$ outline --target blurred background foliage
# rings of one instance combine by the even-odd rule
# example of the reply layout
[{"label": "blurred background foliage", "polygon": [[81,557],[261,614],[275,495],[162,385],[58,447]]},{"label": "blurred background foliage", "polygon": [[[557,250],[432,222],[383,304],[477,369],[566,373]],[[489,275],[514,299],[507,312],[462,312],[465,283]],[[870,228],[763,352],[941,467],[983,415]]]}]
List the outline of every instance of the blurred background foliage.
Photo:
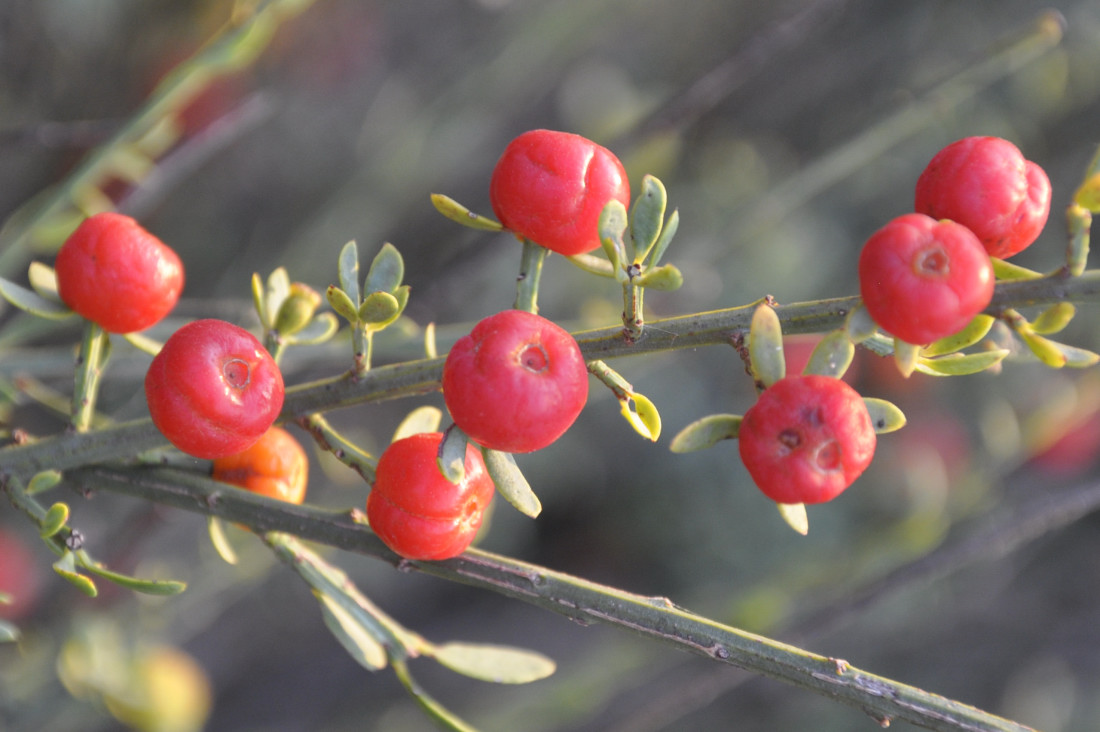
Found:
[{"label": "blurred background foliage", "polygon": [[[1044,4],[1025,0],[971,2],[570,0],[319,0],[280,29],[254,66],[215,83],[184,115],[185,135],[143,185],[113,192],[119,205],[180,252],[188,271],[185,298],[160,337],[186,319],[213,315],[251,326],[248,278],[281,265],[318,290],[335,281],[338,250],[354,238],[366,260],[387,240],[404,254],[412,294],[403,335],[379,343],[376,364],[415,356],[425,324],[438,323],[441,349],[479,318],[511,305],[519,248],[513,238],[461,229],[434,212],[427,195],[439,191],[488,214],[488,174],[508,139],[535,126],[574,131],[608,145],[624,160],[635,187],[645,172],[661,177],[682,220],[668,258],[686,274],[682,291],[649,295],[650,318],[743,304],[769,293],[784,302],[857,293],[854,262],[864,238],[889,219],[911,209],[914,180],[934,151],[958,137],[983,133],[1007,137],[1050,173],[1056,202],[1046,233],[1018,262],[1045,271],[1063,261],[1063,209],[1095,149],[1100,111],[1100,7],[1088,0],[1061,1],[1062,44],[1039,52],[1052,22]],[[741,412],[753,402],[752,387],[732,349],[715,348],[618,361],[615,366],[662,410],[666,433],[658,446],[643,442],[622,422],[612,396],[594,387],[589,407],[565,439],[520,462],[546,509],[534,522],[499,504],[482,547],[641,593],[660,594],[716,619],[805,644],[808,648],[1053,732],[1093,731],[1100,722],[1100,523],[1095,515],[1060,526],[1000,557],[992,554],[1044,515],[1028,500],[1086,490],[1100,479],[1100,376],[1010,362],[1000,376],[900,380],[889,365],[861,353],[850,377],[865,395],[893,399],[910,415],[907,429],[883,438],[872,469],[836,502],[810,509],[810,535],[797,537],[753,488],[731,444],[693,455],[671,455],[666,441],[687,422],[714,411]],[[181,598],[149,601],[109,587],[89,602],[49,571],[50,556],[35,544],[37,603],[21,612],[22,642],[0,646],[0,729],[113,730],[119,723],[85,696],[80,679],[124,685],[153,647],[178,647],[199,663],[214,698],[209,730],[423,730],[431,728],[389,673],[365,673],[328,635],[307,587],[241,535],[242,565],[226,567],[209,547],[202,518],[103,493],[76,505],[74,522],[111,566],[184,578],[191,586]],[[464,639],[534,647],[559,661],[555,677],[526,687],[493,687],[425,665],[413,669],[440,700],[485,730],[851,730],[875,724],[854,709],[600,627],[584,628],[513,601],[344,555],[334,558],[384,610],[433,640]],[[215,0],[5,0],[0,10],[0,209],[4,219],[67,172],[133,115],[160,77],[220,28],[233,4]],[[10,312],[0,316],[0,377],[33,389],[69,390],[75,327],[35,330]],[[620,303],[616,288],[552,257],[542,280],[541,313],[573,328],[615,324]],[[443,402],[432,396],[337,411],[332,420],[377,452],[409,408]],[[119,348],[105,382],[101,408],[116,418],[142,417],[143,356]],[[309,500],[334,507],[363,505],[367,488],[352,472],[317,456]],[[349,365],[346,343],[287,355],[289,383],[339,373]],[[11,391],[4,421],[41,435],[60,430],[64,420]],[[945,550],[865,595],[859,588],[943,546],[956,546],[999,509],[1003,528],[966,551]],[[1084,303],[1066,341],[1100,347],[1097,306]],[[0,527],[27,542],[34,538],[20,516],[4,511]]]}]

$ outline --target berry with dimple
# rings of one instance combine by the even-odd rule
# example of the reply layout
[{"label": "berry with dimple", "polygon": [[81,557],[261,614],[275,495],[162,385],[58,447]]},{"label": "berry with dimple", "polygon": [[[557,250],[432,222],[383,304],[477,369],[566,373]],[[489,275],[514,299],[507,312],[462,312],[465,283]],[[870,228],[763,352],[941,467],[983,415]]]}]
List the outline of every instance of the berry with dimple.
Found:
[{"label": "berry with dimple", "polygon": [[507,229],[548,249],[568,256],[588,252],[601,246],[598,228],[599,214],[607,203],[616,199],[628,208],[630,199],[629,182],[621,162],[607,149],[581,136],[565,132],[540,129],[523,133],[509,143],[494,169],[490,183],[490,201],[496,216]]},{"label": "berry with dimple", "polygon": [[863,246],[858,265],[861,296],[870,316],[881,327],[906,343],[924,345],[962,330],[974,317],[989,305],[994,291],[994,277],[990,258],[974,234],[961,224],[946,220],[938,221],[922,214],[908,214],[896,218],[874,233]]},{"label": "berry with dimple", "polygon": [[486,469],[479,448],[468,443],[464,462],[465,476],[457,483],[452,483],[441,473],[437,457],[443,434],[436,432],[417,434],[395,441],[383,452],[377,464],[375,480],[368,498],[366,509],[370,527],[390,549],[407,559],[438,560],[450,558],[462,553],[475,538],[494,493],[494,485]]},{"label": "berry with dimple", "polygon": [[1025,159],[1017,147],[1007,140],[994,137],[968,137],[950,144],[935,155],[917,181],[914,210],[937,219],[950,219],[972,230],[992,257],[1007,258],[1023,250],[1037,239],[1050,214],[1051,186],[1047,175],[1039,165]]},{"label": "berry with dimple", "polygon": [[214,459],[243,451],[258,440],[271,427],[281,410],[284,398],[284,384],[279,368],[260,342],[246,330],[222,320],[204,319],[187,324],[172,334],[150,365],[145,380],[146,396],[153,423],[171,443],[184,452],[199,458]]},{"label": "berry with dimple", "polygon": [[294,504],[301,504],[305,498],[308,476],[308,458],[300,443],[287,431],[279,427],[270,427],[258,441],[242,451],[213,461],[212,476],[215,480],[235,485],[248,491]]},{"label": "berry with dimple", "polygon": [[576,340],[561,327],[541,316],[520,310],[506,310],[488,317],[479,322],[468,335],[458,340],[449,352],[443,368],[442,385],[445,402],[454,421],[470,439],[487,448],[512,453],[527,453],[554,443],[573,423],[586,403],[588,391],[587,367]]},{"label": "berry with dimple", "polygon": [[738,437],[741,458],[758,488],[771,499],[781,504],[820,503],[835,498],[858,478],[872,461],[876,444],[876,435],[867,407],[858,393],[846,383],[838,379],[817,375],[802,375],[783,378],[763,391],[758,400],[744,415]]},{"label": "berry with dimple", "polygon": [[163,319],[176,305],[184,283],[184,273],[181,261],[175,252],[130,217],[111,212],[103,212],[84,220],[68,238],[58,252],[55,263],[59,297],[74,311],[112,333],[127,333],[145,330]]}]

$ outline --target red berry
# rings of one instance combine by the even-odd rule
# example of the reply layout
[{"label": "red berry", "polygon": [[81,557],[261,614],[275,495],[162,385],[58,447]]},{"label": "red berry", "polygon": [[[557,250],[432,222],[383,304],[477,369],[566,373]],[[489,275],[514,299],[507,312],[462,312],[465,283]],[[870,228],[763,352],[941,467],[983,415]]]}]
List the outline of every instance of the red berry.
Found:
[{"label": "red berry", "polygon": [[0,618],[13,621],[26,618],[38,602],[42,582],[42,578],[37,570],[34,556],[25,543],[15,534],[0,529],[0,592],[9,596],[10,603],[0,602]]},{"label": "red berry", "polygon": [[491,205],[500,222],[511,231],[544,247],[567,256],[587,252],[599,247],[598,219],[604,206],[613,199],[629,207],[630,189],[623,165],[613,153],[583,137],[569,133],[540,129],[524,133],[510,142],[494,168],[490,184]]},{"label": "red berry", "polygon": [[894,219],[871,236],[864,245],[859,261],[860,293],[869,313],[876,323],[891,334],[908,343],[923,345],[958,332],[991,303],[994,286],[994,277],[990,258],[973,233],[965,227],[951,221],[937,221],[922,214],[907,214]]},{"label": "red berry", "polygon": [[300,443],[287,431],[279,427],[270,427],[259,440],[241,452],[216,459],[213,463],[212,476],[215,480],[235,485],[248,491],[294,504],[301,504],[305,498],[308,476],[308,458]]},{"label": "red berry", "polygon": [[767,388],[743,417],[738,440],[742,460],[759,489],[772,500],[786,504],[826,502],[836,497],[861,475],[873,458],[877,438],[869,414],[860,394],[840,379],[816,375],[785,377]]},{"label": "red berry", "polygon": [[244,329],[223,321],[208,319],[195,321],[182,327],[171,336],[151,363],[145,379],[146,397],[154,424],[174,446],[191,455],[205,459],[214,459],[240,452],[256,442],[271,426],[281,410],[284,397],[283,379],[277,365],[259,341]]},{"label": "red berry", "polygon": [[545,318],[525,311],[507,310],[485,318],[466,336],[457,341],[445,360],[442,378],[444,399],[454,421],[472,440],[487,448],[513,453],[526,453],[545,447],[560,437],[574,422],[586,403],[588,389],[587,368],[577,343],[568,332]]},{"label": "red berry", "polygon": [[1025,159],[1016,146],[1004,139],[993,137],[968,137],[950,144],[935,155],[917,181],[914,210],[937,219],[949,219],[966,226],[975,234],[992,257],[1007,258],[1023,250],[1036,240],[1048,218],[1051,200],[1051,187],[1048,177],[1040,166]]},{"label": "red berry", "polygon": [[441,472],[436,459],[443,433],[419,433],[394,442],[382,454],[377,464],[375,481],[367,501],[367,517],[372,530],[395,552],[408,559],[435,560],[451,558],[465,551],[475,537],[494,492],[494,485],[486,470],[480,451],[475,445],[468,444],[465,459],[465,476],[458,484],[451,483]]},{"label": "red berry", "polygon": [[111,333],[129,333],[146,329],[163,319],[176,304],[184,283],[183,265],[176,253],[131,218],[117,213],[105,212],[93,216],[82,222],[60,248],[55,263],[59,296],[74,311]]}]

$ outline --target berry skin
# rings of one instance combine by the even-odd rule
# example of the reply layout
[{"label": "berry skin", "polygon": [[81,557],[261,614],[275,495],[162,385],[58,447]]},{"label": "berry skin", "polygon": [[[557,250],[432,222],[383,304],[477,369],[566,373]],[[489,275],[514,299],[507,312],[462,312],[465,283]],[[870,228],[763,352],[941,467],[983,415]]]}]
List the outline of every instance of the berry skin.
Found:
[{"label": "berry skin", "polygon": [[145,379],[146,398],[154,424],[172,444],[184,452],[201,459],[215,459],[241,452],[254,443],[270,428],[283,406],[284,384],[278,366],[256,338],[247,331],[225,321],[206,319],[186,324],[171,336],[151,363]]},{"label": "berry skin", "polygon": [[0,619],[12,621],[28,618],[38,602],[41,589],[41,576],[37,571],[35,559],[29,547],[14,533],[0,530],[0,593],[10,596],[10,603],[0,602]]},{"label": "berry skin", "polygon": [[375,480],[366,505],[368,520],[372,529],[389,548],[406,559],[427,560],[447,559],[462,554],[475,537],[494,492],[494,485],[486,470],[480,451],[475,445],[467,444],[464,478],[457,484],[451,483],[440,471],[437,456],[443,433],[419,433],[394,442],[383,453],[378,461]]},{"label": "berry skin", "polygon": [[915,211],[939,219],[950,219],[965,226],[975,233],[991,257],[1007,258],[1025,249],[1037,239],[1050,213],[1051,187],[1048,177],[1040,166],[1025,159],[1016,146],[1004,139],[993,137],[968,137],[950,144],[934,156],[919,178],[916,186]]},{"label": "berry skin", "polygon": [[156,324],[172,310],[178,299],[184,283],[183,266],[177,254],[128,216],[105,211],[84,220],[62,245],[55,262],[59,297],[74,311],[111,333],[129,333],[144,330]]},{"label": "berry skin", "polygon": [[512,453],[524,453],[541,449],[558,439],[574,422],[586,403],[588,391],[587,367],[577,343],[568,332],[545,318],[525,311],[506,310],[481,320],[468,335],[458,340],[448,355],[443,368],[442,385],[445,402],[454,421],[470,439],[487,448]]},{"label": "berry skin", "polygon": [[254,493],[294,504],[301,504],[305,499],[308,476],[308,457],[299,442],[287,431],[279,427],[271,427],[259,440],[241,452],[214,460],[213,464],[212,477],[216,480],[234,485]]},{"label": "berry skin", "polygon": [[506,147],[492,174],[490,184],[490,201],[496,216],[507,229],[548,249],[567,256],[588,252],[599,247],[598,220],[603,207],[612,200],[618,200],[629,208],[630,196],[629,182],[622,164],[612,152],[585,138],[571,133],[539,129],[521,134]]},{"label": "berry skin", "polygon": [[869,413],[860,395],[844,381],[820,375],[787,376],[764,390],[756,403],[744,415],[738,439],[741,458],[757,486],[767,496],[778,503],[789,504],[826,502],[836,497],[860,476],[873,459],[876,437]]},{"label": "berry skin", "polygon": [[994,277],[990,258],[973,233],[960,224],[945,220],[937,221],[922,214],[908,214],[896,218],[873,234],[864,245],[859,261],[859,275],[861,295],[871,317],[881,327],[906,343],[924,345],[958,332],[990,304],[994,288]]}]

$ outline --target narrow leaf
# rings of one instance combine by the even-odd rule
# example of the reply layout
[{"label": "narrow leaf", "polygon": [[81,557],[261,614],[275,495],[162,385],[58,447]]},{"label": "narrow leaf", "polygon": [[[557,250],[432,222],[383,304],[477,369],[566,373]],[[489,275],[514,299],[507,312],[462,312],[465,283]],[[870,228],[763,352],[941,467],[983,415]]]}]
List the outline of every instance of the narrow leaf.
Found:
[{"label": "narrow leaf", "polygon": [[387,242],[382,247],[372,262],[367,275],[364,291],[367,293],[384,292],[392,294],[402,283],[405,271],[403,259],[396,247]]},{"label": "narrow leaf", "polygon": [[855,347],[846,331],[842,329],[833,331],[825,335],[815,347],[804,369],[804,374],[816,374],[840,379],[846,372],[854,357]]},{"label": "narrow leaf", "polygon": [[42,262],[34,261],[29,265],[28,274],[28,281],[34,291],[42,297],[57,303],[62,303],[58,294],[58,284],[55,270]]},{"label": "narrow leaf", "polygon": [[873,428],[876,434],[886,434],[901,429],[907,421],[903,411],[891,402],[879,398],[864,397],[863,401],[868,410]]},{"label": "narrow leaf", "polygon": [[673,265],[667,264],[654,268],[648,269],[632,281],[634,285],[660,291],[673,291],[679,289],[683,284],[683,276],[679,269]]},{"label": "narrow leaf", "polygon": [[264,294],[264,313],[270,319],[271,327],[275,327],[277,320],[277,315],[283,303],[290,294],[290,282],[287,270],[283,267],[277,267],[268,277]]},{"label": "narrow leaf", "polygon": [[75,555],[70,551],[66,551],[53,565],[54,571],[72,584],[89,597],[96,597],[98,593],[96,586],[92,580],[76,572]]},{"label": "narrow leaf", "polygon": [[804,503],[790,504],[776,503],[777,507],[779,511],[780,515],[788,526],[801,535],[806,536],[809,530],[808,515]]},{"label": "narrow leaf", "polygon": [[648,257],[661,232],[667,201],[667,193],[661,181],[652,175],[644,175],[642,182],[642,189],[635,201],[630,219],[630,227],[634,250],[634,262],[641,263]]},{"label": "narrow leaf", "polygon": [[[345,244],[340,253],[338,261],[338,277],[339,285],[347,297],[353,304],[352,310],[356,310],[360,301],[359,278],[359,269],[358,252],[356,242],[352,240]],[[342,313],[334,304],[334,309]]]},{"label": "narrow leaf", "polygon": [[381,670],[387,666],[388,658],[385,646],[377,639],[373,637],[369,628],[357,622],[356,618],[337,602],[324,593],[314,589],[314,594],[320,603],[323,619],[327,628],[355,661],[370,671]]},{"label": "narrow leaf", "polygon": [[151,580],[138,578],[115,572],[94,564],[88,564],[83,567],[96,575],[128,589],[144,594],[160,596],[168,596],[180,594],[187,588],[186,582],[171,580]]},{"label": "narrow leaf", "polygon": [[445,195],[432,193],[431,198],[432,205],[442,214],[450,220],[473,229],[496,232],[504,231],[504,227],[499,222],[477,214]]},{"label": "narrow leaf", "polygon": [[437,461],[440,471],[447,480],[454,484],[458,484],[465,476],[465,460],[468,443],[467,437],[455,424],[446,430],[438,448]]},{"label": "narrow leaf", "polygon": [[355,303],[352,299],[343,289],[330,285],[326,291],[326,299],[335,312],[341,316],[351,324],[354,325],[358,323],[358,309]]},{"label": "narrow leaf", "polygon": [[922,349],[921,355],[925,357],[933,357],[957,352],[981,341],[989,332],[995,322],[995,318],[986,314],[977,314],[967,326],[957,333],[934,342]]},{"label": "narrow leaf", "polygon": [[503,646],[456,642],[451,642],[436,647],[430,652],[435,660],[445,667],[469,677],[489,682],[505,684],[525,684],[548,677],[556,670],[555,661],[541,654],[530,650]]},{"label": "narrow leaf", "polygon": [[225,532],[225,524],[221,519],[215,516],[209,516],[207,521],[208,525],[208,532],[213,546],[219,557],[229,565],[236,565],[239,559],[237,554]]},{"label": "narrow leaf", "polygon": [[665,223],[659,238],[653,247],[648,263],[649,266],[657,266],[663,257],[678,229],[679,223],[679,217],[678,210],[673,210]]},{"label": "narrow leaf", "polygon": [[627,255],[623,238],[623,234],[627,227],[627,212],[622,203],[616,200],[612,200],[605,205],[599,217],[599,231],[602,247],[608,259],[611,263],[617,280],[626,281],[624,263],[630,259]]},{"label": "narrow leaf", "polygon": [[1035,333],[1028,328],[1018,328],[1017,332],[1028,348],[1041,362],[1052,368],[1061,368],[1067,365],[1067,358],[1066,354],[1059,344]]},{"label": "narrow leaf", "polygon": [[615,278],[616,272],[612,263],[606,260],[590,254],[578,254],[569,256],[566,258],[576,266],[583,270],[593,274],[610,278]]},{"label": "narrow leaf", "polygon": [[266,330],[273,328],[274,322],[274,313],[267,312],[264,294],[264,284],[259,272],[254,272],[251,279],[251,290],[254,307],[257,313],[262,326]]},{"label": "narrow leaf", "polygon": [[438,431],[442,418],[442,410],[432,406],[422,406],[411,411],[398,426],[391,440],[394,442],[416,434],[433,432]]},{"label": "narrow leaf", "polygon": [[982,372],[999,363],[1011,352],[1007,349],[993,349],[977,353],[967,354],[951,354],[933,359],[921,358],[916,365],[916,370],[922,373],[935,376],[957,376],[970,375]]},{"label": "narrow leaf", "polygon": [[715,414],[701,418],[683,428],[673,439],[670,446],[670,450],[675,453],[687,453],[711,447],[721,441],[729,439],[737,439],[742,419],[741,415],[725,414]]},{"label": "narrow leaf", "polygon": [[1072,368],[1084,368],[1092,366],[1100,362],[1100,355],[1088,350],[1056,342],[1050,341],[1060,351],[1065,358],[1065,366]]},{"label": "narrow leaf", "polygon": [[326,342],[334,336],[339,329],[339,321],[333,313],[324,312],[313,318],[310,323],[300,330],[293,334],[284,336],[287,343],[298,345],[316,345]]},{"label": "narrow leaf", "polygon": [[158,354],[163,344],[153,339],[138,332],[123,334],[122,337],[136,349],[149,355],[154,356]]},{"label": "narrow leaf", "polygon": [[749,352],[753,377],[767,387],[785,377],[785,359],[783,347],[781,324],[775,310],[766,304],[761,304],[754,312],[750,327],[749,342]]},{"label": "narrow leaf", "polygon": [[620,401],[621,413],[635,431],[643,437],[655,442],[659,439],[661,428],[661,418],[655,405],[644,395],[632,393],[628,398]]},{"label": "narrow leaf", "polygon": [[56,502],[48,509],[43,517],[39,528],[40,536],[45,539],[54,536],[65,527],[69,519],[70,513],[69,505],[61,502]]},{"label": "narrow leaf", "polygon": [[498,493],[523,514],[532,518],[537,517],[541,510],[541,504],[517,465],[512,455],[494,450],[482,448],[484,461]]},{"label": "narrow leaf", "polygon": [[1007,262],[1001,259],[994,257],[992,261],[993,272],[996,280],[1001,281],[1025,280],[1042,278],[1042,274],[1015,264]]},{"label": "narrow leaf", "polygon": [[0,295],[15,307],[36,316],[56,320],[60,320],[74,317],[76,313],[60,302],[45,298],[32,290],[23,287],[0,277]]}]

